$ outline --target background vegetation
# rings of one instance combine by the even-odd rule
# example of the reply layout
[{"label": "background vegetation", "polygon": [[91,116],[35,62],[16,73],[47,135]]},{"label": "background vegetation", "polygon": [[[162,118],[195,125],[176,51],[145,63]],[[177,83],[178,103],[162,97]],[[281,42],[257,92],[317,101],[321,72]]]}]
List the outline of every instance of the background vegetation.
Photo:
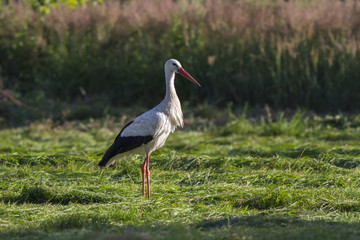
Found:
[{"label": "background vegetation", "polygon": [[319,1],[227,1],[213,0],[209,1],[133,0],[129,1],[97,1],[39,2],[26,2],[12,1],[0,4],[0,109],[3,124],[13,125],[40,118],[51,118],[57,120],[66,120],[101,116],[106,113],[116,114],[127,105],[134,106],[151,107],[158,103],[164,95],[163,65],[166,59],[173,57],[179,59],[183,65],[203,86],[200,90],[179,78],[177,82],[178,92],[185,105],[206,104],[222,107],[231,101],[234,109],[241,108],[246,102],[251,108],[262,107],[266,104],[273,108],[282,109],[299,107],[320,112],[356,112],[360,106],[360,75],[359,39],[360,33],[360,7],[358,1],[323,0]]}]

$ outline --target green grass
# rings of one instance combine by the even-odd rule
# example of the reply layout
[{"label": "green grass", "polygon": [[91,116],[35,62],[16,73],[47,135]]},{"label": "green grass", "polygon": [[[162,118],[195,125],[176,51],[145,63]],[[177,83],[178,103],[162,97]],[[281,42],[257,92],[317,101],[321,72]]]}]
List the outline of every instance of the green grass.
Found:
[{"label": "green grass", "polygon": [[[191,120],[187,128],[176,132],[170,136],[165,146],[151,155],[150,161],[152,196],[151,200],[141,197],[141,176],[140,167],[144,156],[132,156],[122,160],[113,168],[102,171],[97,166],[103,152],[112,141],[123,123],[111,120],[79,122],[72,122],[59,126],[51,122],[37,123],[25,127],[0,130],[0,239],[202,239],[358,239],[360,235],[360,119],[359,115],[345,116],[308,117],[299,113],[290,119],[277,116],[276,120],[251,120],[238,117],[224,126],[204,126]],[[273,119],[272,115],[265,119]]]}]

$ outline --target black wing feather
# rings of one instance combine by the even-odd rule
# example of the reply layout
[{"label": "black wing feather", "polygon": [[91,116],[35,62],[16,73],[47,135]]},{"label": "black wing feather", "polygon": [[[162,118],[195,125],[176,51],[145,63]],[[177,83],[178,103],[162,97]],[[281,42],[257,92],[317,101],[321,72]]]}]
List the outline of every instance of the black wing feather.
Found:
[{"label": "black wing feather", "polygon": [[122,132],[123,132],[126,127],[127,127],[132,123],[134,122],[132,121],[128,123],[122,128],[122,129],[115,139],[114,142],[120,137]]},{"label": "black wing feather", "polygon": [[141,145],[146,144],[152,140],[153,140],[153,136],[150,135],[146,136],[131,136],[121,137],[121,134],[125,128],[131,124],[133,122],[129,122],[131,123],[126,124],[124,128],[123,128],[115,139],[114,143],[108,148],[99,164],[99,166],[105,166],[110,159],[118,154],[126,152],[141,146]]}]

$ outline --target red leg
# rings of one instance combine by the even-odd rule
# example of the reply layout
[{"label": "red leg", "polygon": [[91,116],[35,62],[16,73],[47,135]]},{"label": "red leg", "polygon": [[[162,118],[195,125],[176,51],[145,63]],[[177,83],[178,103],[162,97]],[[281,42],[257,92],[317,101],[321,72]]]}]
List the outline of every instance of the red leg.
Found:
[{"label": "red leg", "polygon": [[150,178],[149,163],[149,154],[147,157],[146,171],[147,181],[147,191],[148,197],[150,200]]},{"label": "red leg", "polygon": [[141,169],[142,173],[142,194],[145,198],[145,176],[147,161],[148,157],[145,157],[145,159]]}]

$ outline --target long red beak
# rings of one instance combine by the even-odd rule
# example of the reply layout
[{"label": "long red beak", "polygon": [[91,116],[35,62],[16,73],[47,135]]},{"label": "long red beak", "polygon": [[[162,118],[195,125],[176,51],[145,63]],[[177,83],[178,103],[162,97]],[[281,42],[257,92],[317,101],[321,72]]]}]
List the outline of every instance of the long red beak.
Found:
[{"label": "long red beak", "polygon": [[202,86],[188,73],[187,73],[185,69],[181,67],[181,68],[177,70],[178,73],[192,82],[196,84],[200,87]]}]

